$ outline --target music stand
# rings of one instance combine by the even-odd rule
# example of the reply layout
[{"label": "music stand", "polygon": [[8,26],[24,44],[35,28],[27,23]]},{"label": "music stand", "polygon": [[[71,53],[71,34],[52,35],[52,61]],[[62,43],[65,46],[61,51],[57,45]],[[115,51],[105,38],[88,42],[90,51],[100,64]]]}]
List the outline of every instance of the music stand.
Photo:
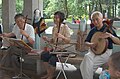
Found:
[{"label": "music stand", "polygon": [[[23,69],[22,65],[23,59],[22,61],[23,55],[23,51],[26,50],[28,52],[32,50],[32,48],[26,44],[23,40],[17,39],[9,38],[9,42],[14,44],[16,46],[20,48],[21,48],[22,51],[20,53],[21,58],[20,59],[20,74],[17,74],[19,75],[11,78],[17,79],[15,78],[20,79],[28,77],[26,78],[31,79],[24,73],[23,72],[22,67]],[[23,76],[24,76],[24,77],[23,78]]]},{"label": "music stand", "polygon": [[[6,37],[0,36],[3,40],[3,44],[1,48],[2,49],[6,48],[4,49],[6,49],[11,46],[14,46],[14,43],[9,41],[10,38]],[[2,57],[1,62],[3,64],[0,64],[2,66],[4,64],[4,60],[7,56],[9,53],[6,54]]]},{"label": "music stand", "polygon": [[[61,68],[61,69],[58,74],[56,78],[57,79],[59,78],[61,73],[63,73],[64,78],[67,79],[68,79],[65,72],[64,66],[68,67],[67,64],[68,59],[70,58],[70,54],[78,54],[72,51],[67,50],[66,52],[62,51],[64,52],[59,52],[54,48],[58,48],[60,50],[64,50],[76,44],[77,43],[69,43],[69,45],[62,48],[53,44],[51,44],[48,42],[47,42],[53,49],[53,51],[49,53],[54,54],[56,54],[58,59],[59,64],[60,62]],[[61,58],[62,60],[62,54],[68,54],[68,55],[65,60],[63,64]],[[65,44],[64,43],[64,45],[65,45]]]}]

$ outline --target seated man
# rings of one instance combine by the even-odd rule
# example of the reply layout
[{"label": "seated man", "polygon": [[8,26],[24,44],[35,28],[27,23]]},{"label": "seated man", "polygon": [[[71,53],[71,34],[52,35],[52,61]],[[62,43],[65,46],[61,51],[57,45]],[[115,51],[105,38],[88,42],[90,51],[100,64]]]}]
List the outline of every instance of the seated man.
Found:
[{"label": "seated man", "polygon": [[[112,53],[113,45],[114,43],[118,45],[120,45],[120,40],[118,36],[117,36],[115,32],[111,27],[110,29],[112,30],[107,29],[105,32],[105,30],[107,26],[107,25],[103,23],[103,16],[101,12],[97,11],[93,12],[91,16],[92,22],[94,25],[93,29],[91,29],[85,41],[86,45],[90,47],[90,48],[87,54],[85,54],[84,58],[80,66],[80,69],[83,79],[93,79],[93,75],[97,68],[99,67],[108,61],[109,58]],[[95,48],[99,47],[98,43],[94,42],[96,41],[92,42],[91,43],[92,38],[96,32],[97,34],[98,32],[102,33],[96,37],[102,39],[106,39],[107,40],[106,44],[107,42],[106,50],[104,51],[100,54],[98,55],[97,53],[99,52],[95,52],[92,50],[98,50]]]},{"label": "seated man", "polygon": [[[16,23],[14,27],[12,32],[10,33],[6,33],[0,34],[4,37],[16,37],[17,39],[21,39],[22,40],[30,46],[31,46],[31,48],[34,43],[35,39],[34,30],[33,26],[30,25],[26,23],[26,21],[23,15],[21,14],[16,14],[14,18],[15,19],[15,23]],[[8,65],[6,66],[11,65],[11,61],[12,61],[12,65],[14,60],[15,61],[14,57],[18,57],[16,55],[20,56],[21,51],[24,55],[25,54],[29,53],[24,50],[22,50],[22,49],[15,46],[10,46],[7,50],[3,52],[3,49],[0,53],[4,54],[3,55],[3,57],[6,56],[0,63],[2,65]],[[8,62],[9,63],[7,63],[4,62]],[[2,63],[6,63],[5,64],[4,64]],[[13,57],[13,61],[12,59]]]}]

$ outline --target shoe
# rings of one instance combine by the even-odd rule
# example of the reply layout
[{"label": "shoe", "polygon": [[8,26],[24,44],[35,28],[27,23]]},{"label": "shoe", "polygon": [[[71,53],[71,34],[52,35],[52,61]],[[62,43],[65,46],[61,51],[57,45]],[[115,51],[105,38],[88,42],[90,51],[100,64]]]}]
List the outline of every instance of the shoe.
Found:
[{"label": "shoe", "polygon": [[70,54],[69,56],[70,58],[74,58],[78,55],[74,54]]},{"label": "shoe", "polygon": [[18,76],[15,76],[11,78],[16,79],[22,78]]},{"label": "shoe", "polygon": [[41,77],[41,79],[45,79],[48,78],[48,75],[43,75],[45,76]]},{"label": "shoe", "polygon": [[5,46],[3,46],[2,45],[1,50],[7,50],[9,48]]}]

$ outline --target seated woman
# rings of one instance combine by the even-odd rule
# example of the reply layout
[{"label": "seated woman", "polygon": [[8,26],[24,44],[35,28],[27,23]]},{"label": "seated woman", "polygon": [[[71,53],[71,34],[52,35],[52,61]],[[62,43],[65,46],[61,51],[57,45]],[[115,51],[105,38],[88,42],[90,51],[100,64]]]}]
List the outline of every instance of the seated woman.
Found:
[{"label": "seated woman", "polygon": [[[49,39],[45,36],[43,36],[43,38],[44,40],[50,42],[48,43],[57,44],[55,43],[59,44],[56,46],[61,47],[63,47],[63,45],[61,44],[65,43],[69,43],[70,41],[70,34],[69,30],[70,28],[64,23],[63,22],[65,17],[64,13],[63,13],[59,11],[58,11],[54,13],[54,20],[55,26],[53,27],[52,34],[52,39],[48,40]],[[41,60],[43,60],[44,65],[47,71],[47,76],[46,74],[43,78],[42,76],[42,79],[44,78],[49,79],[53,79],[53,75],[55,71],[56,63],[58,60],[55,54],[50,54],[49,51],[44,51],[41,56]],[[59,50],[57,47],[55,50]]]}]

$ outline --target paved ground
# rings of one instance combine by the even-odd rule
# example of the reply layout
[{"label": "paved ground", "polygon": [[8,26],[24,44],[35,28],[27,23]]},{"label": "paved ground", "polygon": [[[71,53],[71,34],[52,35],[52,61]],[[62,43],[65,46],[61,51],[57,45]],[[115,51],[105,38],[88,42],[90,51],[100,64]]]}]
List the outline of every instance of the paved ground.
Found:
[{"label": "paved ground", "polygon": [[[2,70],[1,68],[0,73],[0,79],[14,79],[11,77],[15,76],[15,73],[11,71],[6,70]],[[71,71],[73,72],[69,71],[71,72],[65,71],[65,72],[68,79],[82,79],[80,73],[79,69],[75,70],[77,71]],[[38,76],[26,74],[28,76],[32,79],[40,79],[41,76]],[[60,79],[64,79],[64,77],[62,73],[59,78]],[[59,74],[58,73],[58,72],[57,70],[55,75]],[[24,78],[22,79],[26,79],[28,78]],[[21,79],[21,78],[20,77],[20,79]],[[55,79],[55,78],[54,77],[54,79]]]},{"label": "paved ground", "polygon": [[[71,58],[67,61],[70,62],[72,64],[74,64],[77,68],[77,70],[75,71],[70,72],[66,71],[67,78],[70,79],[82,79],[80,72],[79,66],[83,58],[85,53],[88,53],[86,52],[82,52],[75,58]],[[29,70],[27,71],[24,70],[25,74],[27,75],[32,79],[40,79],[41,76],[45,74],[44,72],[42,75],[37,75],[35,69],[35,65],[34,67],[35,63],[36,62],[32,63],[34,62],[30,60],[31,62],[28,64],[23,64],[24,66],[25,67]],[[20,73],[19,72],[15,72],[17,71],[13,69],[15,68],[10,69],[12,68],[3,68],[1,69],[0,67],[0,79],[12,79],[12,77]],[[117,52],[120,51],[120,48],[119,50],[120,46],[116,46],[115,44],[113,51],[113,52]],[[64,77],[62,74],[59,79],[64,79]],[[56,71],[55,76],[57,75],[58,71]],[[28,78],[24,78],[22,79],[26,79]],[[95,79],[97,79],[96,77]]]},{"label": "paved ground", "polygon": [[[78,56],[75,58],[70,58],[68,62],[72,62],[70,63],[73,64],[77,67],[77,70],[75,71],[65,71],[66,75],[68,79],[83,79],[81,77],[79,68],[80,62],[82,59],[83,58]],[[13,69],[15,68],[8,68],[2,67],[2,70],[0,67],[0,79],[12,79],[12,77],[18,74],[20,73],[15,70]],[[39,75],[38,76],[33,68],[35,68],[35,67],[29,64],[25,64],[27,65],[23,64],[24,68],[26,65],[27,69],[31,68],[30,72],[29,70],[27,71],[28,70],[23,70],[27,76],[28,75],[31,79],[40,79],[41,76],[45,74],[45,71],[43,74]],[[59,79],[64,79],[64,77],[62,73],[61,76],[60,75]],[[56,71],[55,76],[57,75],[59,71]],[[28,79],[26,78],[21,78],[24,79]]]}]

